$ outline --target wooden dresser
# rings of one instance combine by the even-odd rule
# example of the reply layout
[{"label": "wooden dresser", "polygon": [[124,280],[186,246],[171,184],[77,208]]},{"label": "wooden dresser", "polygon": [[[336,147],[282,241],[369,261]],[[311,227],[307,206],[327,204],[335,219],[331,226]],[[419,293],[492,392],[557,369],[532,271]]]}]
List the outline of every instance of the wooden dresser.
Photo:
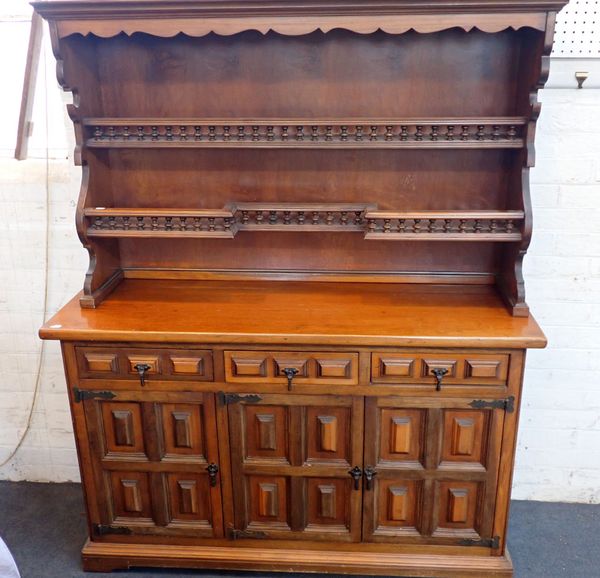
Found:
[{"label": "wooden dresser", "polygon": [[89,523],[89,538],[83,549],[84,568],[99,571],[139,566],[156,566],[448,577],[513,576],[505,535],[526,348],[544,347],[545,338],[526,306],[521,268],[531,234],[529,167],[533,166],[535,125],[540,109],[536,93],[547,77],[555,14],[562,0],[163,0],[50,0],[33,5],[49,21],[60,84],[74,95],[68,110],[75,126],[76,154],[83,176],[76,218],[79,237],[91,256],[83,290],[40,330],[42,338],[61,340]]}]

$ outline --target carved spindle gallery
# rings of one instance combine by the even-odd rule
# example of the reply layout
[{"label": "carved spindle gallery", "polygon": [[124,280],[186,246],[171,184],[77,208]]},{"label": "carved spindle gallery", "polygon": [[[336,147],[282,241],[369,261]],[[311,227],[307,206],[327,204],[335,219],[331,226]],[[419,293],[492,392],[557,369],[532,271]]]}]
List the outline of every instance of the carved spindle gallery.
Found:
[{"label": "carved spindle gallery", "polygon": [[386,141],[389,141],[393,139],[393,126],[389,125],[386,125],[385,128],[385,133],[384,137]]},{"label": "carved spindle gallery", "polygon": [[407,141],[409,137],[408,128],[408,126],[404,125],[401,126],[400,139],[402,141]]},{"label": "carved spindle gallery", "polygon": [[223,126],[223,140],[225,141],[229,141],[231,137],[231,127],[229,126]]},{"label": "carved spindle gallery", "polygon": [[267,141],[273,141],[275,137],[274,130],[274,126],[267,126]]},{"label": "carved spindle gallery", "polygon": [[415,138],[416,141],[422,141],[423,139],[423,128],[421,125],[417,125],[416,127]]},{"label": "carved spindle gallery", "polygon": [[447,128],[446,136],[446,140],[451,141],[455,140],[454,139],[454,125],[448,125]]},{"label": "carved spindle gallery", "polygon": [[209,133],[209,141],[215,141],[217,138],[216,131],[216,127],[211,125],[211,126],[208,127]]},{"label": "carved spindle gallery", "polygon": [[289,138],[289,127],[286,125],[285,125],[281,127],[281,138],[284,142],[285,141]]},{"label": "carved spindle gallery", "polygon": [[438,131],[439,127],[436,125],[432,125],[431,129],[430,138],[433,141],[437,141],[438,139]]},{"label": "carved spindle gallery", "polygon": [[485,126],[483,125],[478,125],[477,128],[476,139],[479,140],[483,140],[485,137]]},{"label": "carved spindle gallery", "polygon": [[373,141],[377,140],[378,127],[374,125],[373,125],[369,128],[371,128],[370,136],[370,140]]},{"label": "carved spindle gallery", "polygon": [[469,134],[470,136],[469,130],[469,126],[467,125],[463,125],[462,128],[461,136],[461,140],[465,141],[469,139]]},{"label": "carved spindle gallery", "polygon": [[304,139],[304,127],[301,125],[297,126],[296,127],[296,140],[301,141],[305,140]]},{"label": "carved spindle gallery", "polygon": [[252,141],[254,141],[255,142],[260,140],[259,126],[255,125],[253,126],[252,127]]},{"label": "carved spindle gallery", "polygon": [[361,125],[356,125],[355,130],[355,140],[358,141],[362,141],[363,139],[363,126]]},{"label": "carved spindle gallery", "polygon": [[157,141],[159,136],[158,127],[154,125],[152,126],[151,127],[151,140],[153,141]]},{"label": "carved spindle gallery", "polygon": [[173,132],[172,127],[171,125],[167,125],[165,128],[165,136],[167,141],[173,141]]}]

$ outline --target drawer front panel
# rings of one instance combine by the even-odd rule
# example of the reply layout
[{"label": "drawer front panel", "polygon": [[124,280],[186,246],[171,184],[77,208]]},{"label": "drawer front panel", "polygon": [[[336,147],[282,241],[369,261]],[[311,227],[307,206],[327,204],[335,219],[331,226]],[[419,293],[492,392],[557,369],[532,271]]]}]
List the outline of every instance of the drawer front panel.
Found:
[{"label": "drawer front panel", "polygon": [[125,379],[140,380],[138,368],[143,366],[146,385],[151,386],[152,379],[167,380],[186,380],[213,381],[213,371],[212,352],[208,350],[194,349],[161,349],[94,347],[76,347],[79,374],[80,378],[103,379]]},{"label": "drawer front panel", "polygon": [[373,352],[371,356],[371,382],[376,383],[387,383],[429,385],[436,385],[437,381],[436,374],[441,375],[441,379],[444,384],[468,385],[506,385],[508,373],[509,359],[509,354],[486,354],[463,352],[452,353],[420,352]]},{"label": "drawer front panel", "polygon": [[277,352],[255,351],[224,351],[225,369],[225,381],[235,383],[283,384],[288,382],[284,371],[291,368],[296,371],[293,380],[293,384],[325,384],[354,385],[358,383],[358,353],[348,352]]}]

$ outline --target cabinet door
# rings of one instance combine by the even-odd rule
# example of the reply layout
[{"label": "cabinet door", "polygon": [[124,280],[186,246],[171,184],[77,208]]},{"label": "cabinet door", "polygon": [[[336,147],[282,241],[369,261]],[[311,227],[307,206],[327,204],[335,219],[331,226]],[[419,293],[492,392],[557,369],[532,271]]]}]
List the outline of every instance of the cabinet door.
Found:
[{"label": "cabinet door", "polygon": [[100,518],[96,531],[98,535],[115,533],[124,534],[185,535],[197,537],[221,537],[223,533],[222,510],[217,446],[214,398],[213,394],[191,393],[181,394],[120,392],[108,392],[112,399],[86,399],[84,405],[89,442],[92,450],[96,493],[99,503]]},{"label": "cabinet door", "polygon": [[376,473],[370,486],[365,488],[364,499],[363,540],[373,542],[394,542],[489,546],[493,528],[496,484],[504,414],[504,409],[473,409],[466,400],[425,400],[383,397],[366,399],[366,431],[371,433],[365,438],[365,472],[370,466]]},{"label": "cabinet door", "polygon": [[233,481],[235,528],[230,529],[230,537],[253,538],[359,541],[361,536],[362,483],[360,479],[355,483],[349,472],[353,467],[362,465],[363,414],[364,398],[345,396],[273,395],[241,396],[242,400],[228,406]]}]

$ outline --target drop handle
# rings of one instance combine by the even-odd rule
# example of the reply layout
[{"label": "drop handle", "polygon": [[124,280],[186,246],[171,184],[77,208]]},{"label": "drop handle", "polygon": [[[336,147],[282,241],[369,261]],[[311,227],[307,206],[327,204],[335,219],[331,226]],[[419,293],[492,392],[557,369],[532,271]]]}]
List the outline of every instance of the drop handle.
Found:
[{"label": "drop handle", "polygon": [[141,386],[145,386],[145,380],[146,372],[148,372],[151,368],[151,366],[147,364],[137,364],[133,367],[137,372],[140,379]]},{"label": "drop handle", "polygon": [[214,463],[212,463],[208,465],[206,469],[208,473],[209,479],[209,483],[210,487],[216,487],[217,483],[217,475],[219,471],[219,466]]},{"label": "drop handle", "polygon": [[373,489],[373,483],[374,479],[377,474],[373,466],[367,466],[364,471],[364,475],[366,482],[366,490],[369,491]]},{"label": "drop handle", "polygon": [[436,391],[440,391],[441,389],[443,377],[449,372],[446,368],[434,368],[430,371],[434,376],[436,380]]},{"label": "drop handle", "polygon": [[283,368],[282,371],[285,375],[287,379],[287,387],[288,391],[292,391],[293,379],[298,373],[298,369],[296,368]]},{"label": "drop handle", "polygon": [[363,473],[360,467],[356,466],[355,467],[348,471],[348,472],[353,479],[354,481],[354,485],[353,483],[354,490],[359,490],[360,488],[360,480],[363,474]]}]

